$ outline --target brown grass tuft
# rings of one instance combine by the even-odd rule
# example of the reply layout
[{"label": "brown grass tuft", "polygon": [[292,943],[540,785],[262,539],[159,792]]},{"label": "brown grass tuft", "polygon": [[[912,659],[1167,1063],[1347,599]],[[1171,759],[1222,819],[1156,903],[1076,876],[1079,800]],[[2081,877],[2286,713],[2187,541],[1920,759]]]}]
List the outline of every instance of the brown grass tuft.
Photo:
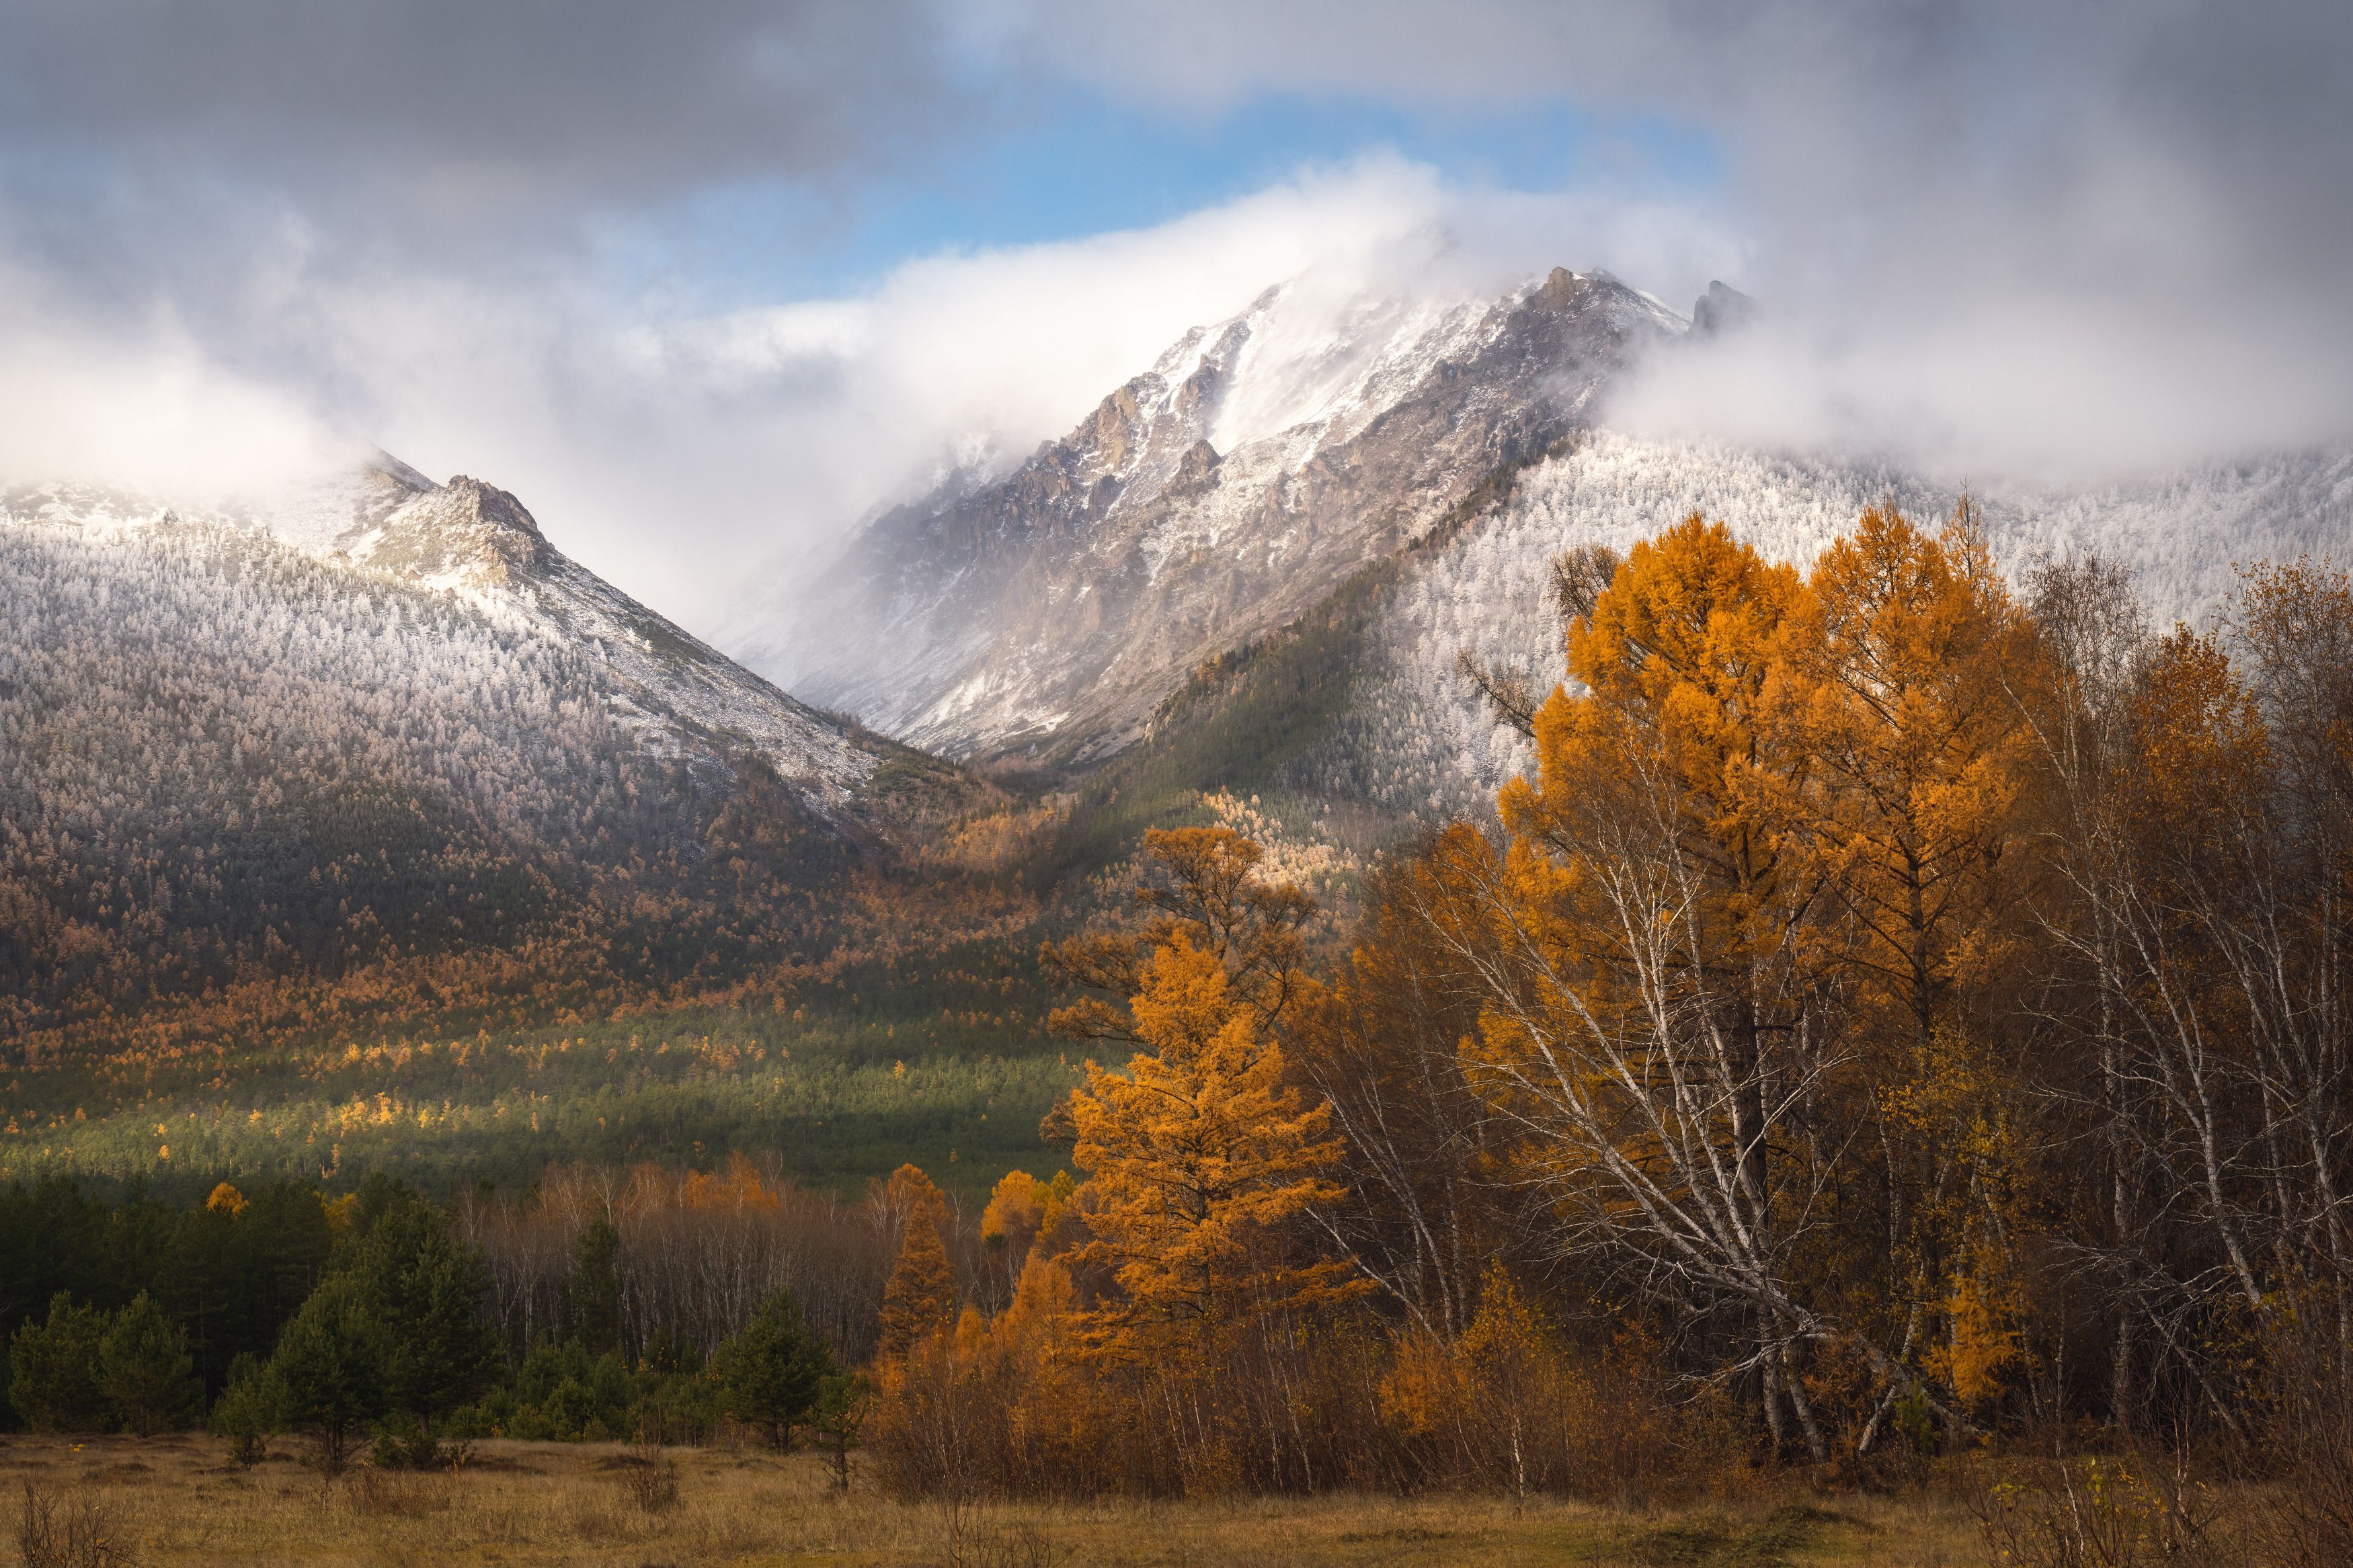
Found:
[{"label": "brown grass tuft", "polygon": [[25,1568],[128,1568],[135,1562],[100,1502],[90,1497],[58,1498],[44,1492],[27,1478],[21,1485],[17,1550]]}]

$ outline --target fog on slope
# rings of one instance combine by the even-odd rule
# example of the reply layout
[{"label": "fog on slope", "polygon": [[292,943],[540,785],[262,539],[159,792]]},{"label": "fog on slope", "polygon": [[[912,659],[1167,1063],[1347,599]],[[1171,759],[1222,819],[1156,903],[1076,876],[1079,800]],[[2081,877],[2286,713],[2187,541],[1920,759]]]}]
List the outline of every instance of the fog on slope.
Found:
[{"label": "fog on slope", "polygon": [[1094,762],[1133,743],[1187,670],[1305,612],[1359,566],[1407,545],[1500,468],[1530,459],[1575,429],[1598,392],[1638,353],[1684,331],[1682,316],[1611,279],[1556,268],[1502,293],[1411,294],[1290,284],[1269,289],[1241,315],[1185,334],[1151,369],[1120,385],[1070,433],[993,483],[951,486],[876,520],[835,569],[798,591],[800,623],[752,655],[790,686],[918,744],[960,757],[1022,755],[1032,763]]}]

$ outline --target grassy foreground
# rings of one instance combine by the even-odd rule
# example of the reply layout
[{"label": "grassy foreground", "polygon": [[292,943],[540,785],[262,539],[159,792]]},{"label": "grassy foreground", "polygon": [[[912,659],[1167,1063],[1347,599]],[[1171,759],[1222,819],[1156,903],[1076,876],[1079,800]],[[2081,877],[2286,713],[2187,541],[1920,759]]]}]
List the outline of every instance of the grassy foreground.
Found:
[{"label": "grassy foreground", "polygon": [[[148,1565],[585,1564],[606,1568],[688,1568],[706,1564],[942,1564],[950,1562],[948,1519],[938,1507],[893,1503],[860,1483],[847,1500],[833,1492],[821,1458],[725,1448],[672,1450],[680,1489],[675,1505],[650,1514],[635,1501],[627,1479],[639,1462],[619,1446],[483,1443],[473,1467],[452,1475],[420,1477],[361,1472],[332,1485],[284,1457],[247,1474],[227,1464],[219,1441],[194,1436],[74,1439],[13,1436],[0,1440],[0,1540],[13,1547],[27,1481],[64,1510],[94,1500],[134,1563]],[[1824,1507],[1757,1494],[1649,1512],[1544,1500],[1516,1508],[1504,1499],[1351,1497],[1187,1504],[1015,1505],[984,1510],[965,1532],[963,1560],[977,1568],[1082,1568],[1086,1565],[1462,1564],[1732,1565],[1870,1563],[1896,1568],[1950,1568],[1980,1557],[1976,1528],[1961,1506],[1936,1499],[1846,1499]]]}]

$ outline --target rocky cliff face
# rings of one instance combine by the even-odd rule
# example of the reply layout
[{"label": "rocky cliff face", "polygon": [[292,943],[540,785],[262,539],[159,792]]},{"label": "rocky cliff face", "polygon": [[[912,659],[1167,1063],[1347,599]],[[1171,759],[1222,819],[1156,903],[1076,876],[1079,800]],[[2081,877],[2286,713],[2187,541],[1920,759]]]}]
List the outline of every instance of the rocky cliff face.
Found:
[{"label": "rocky cliff face", "polygon": [[794,632],[754,641],[747,657],[814,700],[849,710],[896,737],[949,754],[1091,763],[1131,744],[1170,687],[1195,665],[1303,612],[1357,566],[1417,537],[1502,465],[1540,455],[1578,425],[1607,380],[1646,346],[1686,330],[1682,317],[1610,278],[1556,270],[1496,301],[1357,298],[1335,306],[1276,288],[1236,319],[1188,333],[1151,369],[1112,394],[1072,431],[992,484],[936,494],[877,518],[797,606]]}]

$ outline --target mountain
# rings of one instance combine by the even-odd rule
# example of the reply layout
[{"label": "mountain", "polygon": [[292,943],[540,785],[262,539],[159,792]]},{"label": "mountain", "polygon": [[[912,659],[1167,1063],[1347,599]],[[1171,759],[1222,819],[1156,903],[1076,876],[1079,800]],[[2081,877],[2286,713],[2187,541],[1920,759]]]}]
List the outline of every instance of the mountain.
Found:
[{"label": "mountain", "polygon": [[[950,755],[1085,771],[1119,759],[1088,788],[1180,809],[1185,788],[1271,789],[1315,816],[1361,807],[1378,824],[1480,809],[1526,759],[1517,735],[1496,727],[1457,667],[1465,650],[1551,685],[1562,660],[1546,587],[1550,559],[1579,542],[1626,544],[1701,510],[1779,558],[1801,563],[1881,500],[1924,518],[1950,513],[1960,486],[1890,462],[1643,437],[1611,425],[1612,384],[1649,354],[1698,353],[1751,321],[1757,303],[1716,282],[1685,319],[1607,275],[1555,271],[1490,301],[1359,295],[1336,304],[1296,285],[1270,290],[1240,317],[1190,332],[1074,430],[993,482],[960,479],[871,521],[809,593],[789,634],[746,639],[748,659],[892,735]],[[2234,562],[2343,552],[2353,534],[2353,447],[2337,446],[2077,488],[1997,482],[1971,487],[2000,560],[2016,571],[2045,552],[2094,550],[2130,568],[2158,619],[2205,615],[2231,591]]]},{"label": "mountain", "polygon": [[[1893,500],[1907,516],[1936,521],[1954,512],[1964,489],[1888,463],[1799,456],[1710,442],[1644,440],[1601,426],[1516,476],[1508,494],[1437,549],[1406,562],[1365,622],[1345,717],[1294,773],[1302,787],[1398,812],[1445,816],[1485,810],[1499,785],[1532,761],[1517,733],[1500,727],[1458,667],[1466,649],[1484,664],[1524,671],[1536,690],[1547,690],[1565,676],[1565,657],[1551,596],[1550,563],[1565,549],[1589,542],[1624,549],[1695,510],[1721,521],[1772,558],[1805,564],[1871,506]],[[2094,552],[2127,567],[2156,625],[2210,616],[2236,584],[2236,563],[2333,555],[2344,564],[2353,542],[2353,445],[2214,464],[2090,489],[1984,484],[1968,490],[1998,563],[2015,577],[2045,557]]]},{"label": "mountain", "polygon": [[[1336,305],[1296,286],[1269,292],[1240,318],[1191,332],[1074,431],[992,482],[961,478],[869,523],[817,585],[790,635],[750,639],[749,658],[892,734],[951,754],[1058,770],[1071,807],[1045,869],[1075,869],[1115,861],[1144,826],[1208,815],[1247,825],[1322,891],[1344,890],[1346,871],[1419,822],[1491,812],[1496,788],[1532,760],[1460,671],[1464,653],[1547,689],[1564,672],[1548,567],[1561,551],[1591,542],[1622,548],[1697,510],[1723,520],[1772,557],[1804,563],[1872,504],[1890,500],[1917,518],[1949,515],[1962,487],[1894,462],[1647,437],[1611,425],[1611,383],[1650,354],[1705,352],[1754,317],[1756,302],[1716,283],[1684,320],[1606,276],[1555,272],[1489,302],[1354,297]],[[2094,551],[2127,566],[2158,621],[2209,616],[2232,591],[2236,563],[2345,554],[2353,534],[2353,445],[2337,445],[2082,487],[1981,481],[1969,489],[2000,563],[2015,574],[2044,555]]]},{"label": "mountain", "polygon": [[544,1011],[722,989],[804,960],[837,939],[827,889],[906,846],[914,819],[987,793],[957,771],[805,706],[567,560],[512,495],[469,478],[440,485],[382,458],[301,489],[236,508],[174,509],[159,500],[82,487],[0,491],[0,1037],[52,1029],[170,998],[248,996],[294,1018],[364,995],[414,1013],[516,1000]]},{"label": "mountain", "polygon": [[396,459],[378,458],[245,510],[245,518],[275,538],[366,575],[453,595],[489,616],[595,658],[613,683],[620,720],[656,746],[748,746],[819,812],[836,816],[850,806],[888,748],[814,710],[578,565],[548,543],[534,519],[512,494],[464,475],[438,486]]},{"label": "mountain", "polygon": [[1686,330],[1683,317],[1607,276],[1555,271],[1496,300],[1364,294],[1335,304],[1295,285],[1270,289],[1239,317],[1189,332],[1061,439],[1046,443],[1008,475],[975,488],[960,483],[876,519],[793,610],[797,632],[756,645],[746,656],[817,700],[846,710],[905,742],[949,755],[1091,763],[1134,743],[1167,692],[1191,668],[1303,613],[1355,570],[1415,539],[1499,469],[1542,454],[1575,427],[1599,387],[1641,351]]}]

